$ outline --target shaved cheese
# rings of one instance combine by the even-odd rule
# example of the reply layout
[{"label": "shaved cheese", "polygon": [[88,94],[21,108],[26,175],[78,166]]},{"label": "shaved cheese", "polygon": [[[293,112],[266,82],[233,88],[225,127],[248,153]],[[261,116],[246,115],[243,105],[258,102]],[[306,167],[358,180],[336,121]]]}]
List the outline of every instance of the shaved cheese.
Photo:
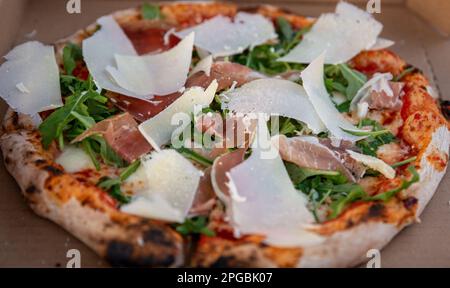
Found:
[{"label": "shaved cheese", "polygon": [[382,38],[378,38],[376,42],[369,50],[373,50],[374,51],[379,50],[386,49],[394,45],[396,43],[393,41],[388,39]]},{"label": "shaved cheese", "polygon": [[[229,187],[237,197],[231,197],[230,218],[236,234],[257,234],[265,236],[264,243],[271,245],[289,247],[314,245],[322,242],[323,238],[316,234],[306,230],[314,221],[313,214],[306,208],[307,200],[305,196],[294,188],[279,154],[269,159],[264,159],[263,152],[260,147],[254,147],[251,155],[247,160],[231,169],[229,173],[230,182]],[[269,132],[265,126],[260,126],[265,128],[261,130],[260,137],[269,137]]]},{"label": "shaved cheese", "polygon": [[70,145],[65,147],[60,155],[56,158],[55,162],[59,164],[63,167],[66,172],[70,173],[74,173],[85,170],[90,169],[96,169],[91,159],[87,153],[82,149],[72,145]]},{"label": "shaved cheese", "polygon": [[89,71],[95,81],[101,88],[121,94],[129,96],[138,97],[135,94],[121,87],[111,80],[109,74],[104,70],[109,66],[115,66],[115,56],[116,54],[137,56],[138,55],[132,44],[119,25],[112,16],[105,16],[98,19],[97,22],[101,27],[94,35],[82,41],[83,57]]},{"label": "shaved cheese", "polygon": [[234,22],[228,17],[219,15],[198,25],[175,33],[179,37],[184,37],[194,31],[196,35],[195,46],[200,48],[209,52],[215,57],[228,56],[240,53],[249,47],[253,47],[264,43],[269,40],[278,38],[272,22],[261,15],[257,14],[252,14],[240,12],[235,15]]},{"label": "shaved cheese", "polygon": [[1,65],[0,70],[0,95],[14,111],[30,115],[33,115],[39,112],[59,107],[63,105],[61,97],[58,66],[55,57],[53,46],[46,46],[39,42],[35,41],[30,41],[16,47],[5,56],[6,62]]},{"label": "shaved cheese", "polygon": [[196,105],[208,106],[213,101],[218,85],[216,80],[214,80],[205,91],[199,87],[193,87],[187,90],[175,101],[168,107],[155,116],[144,122],[138,126],[139,130],[147,140],[153,147],[153,148],[158,150],[161,146],[168,143],[171,139],[172,133],[176,128],[171,122],[174,115],[178,113],[184,113],[190,116],[194,109],[195,104]]},{"label": "shaved cheese", "polygon": [[323,72],[324,62],[324,54],[322,54],[309,65],[301,74],[304,88],[315,110],[324,124],[331,134],[333,136],[339,139],[348,140],[354,142],[362,138],[360,137],[354,136],[343,131],[342,128],[347,130],[356,131],[360,131],[346,119],[345,119],[343,115],[339,113],[332,101],[326,89],[324,82]]},{"label": "shaved cheese", "polygon": [[395,178],[396,173],[394,169],[383,161],[375,157],[358,153],[351,150],[346,150],[350,157],[359,162],[360,162],[370,168],[379,172],[385,176],[386,178],[391,179]]},{"label": "shaved cheese", "polygon": [[345,2],[340,2],[337,6],[336,13],[326,14],[321,15],[312,27],[310,31],[304,35],[303,40],[286,55],[277,61],[300,63],[310,63],[322,53],[326,52],[325,63],[330,64],[337,64],[346,62],[364,50],[368,50],[376,44],[378,35],[380,34],[383,26],[368,13],[352,5]]},{"label": "shaved cheese", "polygon": [[146,95],[167,95],[177,91],[185,85],[191,61],[194,39],[194,33],[191,33],[173,48],[163,53],[140,56],[115,54],[115,59],[117,64],[117,68],[107,65],[106,70],[116,82],[119,85],[123,88],[142,97]]},{"label": "shaved cheese", "polygon": [[213,62],[213,58],[212,55],[209,55],[199,61],[195,67],[192,70],[189,75],[193,75],[198,72],[202,71],[206,74],[205,75],[209,77],[210,75],[211,67]]},{"label": "shaved cheese", "polygon": [[131,43],[119,25],[112,16],[105,16],[98,19],[97,22],[102,28],[92,36],[83,41],[83,56],[89,71],[100,88],[141,99],[148,99],[155,95],[166,95],[178,91],[185,83],[189,69],[192,53],[194,35],[190,35],[176,46],[172,49],[159,54],[155,54],[139,56]]},{"label": "shaved cheese", "polygon": [[291,118],[304,122],[313,132],[318,133],[324,130],[324,126],[310,101],[303,87],[291,81],[279,79],[259,79],[250,82],[239,88],[224,94],[230,101],[225,105],[230,111],[242,113],[259,113],[274,114]]},{"label": "shaved cheese", "polygon": [[197,190],[202,172],[195,168],[191,162],[174,150],[168,149],[169,150],[156,151],[141,159],[142,167],[140,174],[142,179],[142,172],[146,177],[144,187],[136,192],[136,196],[131,203],[122,206],[121,209],[124,212],[149,218],[181,223],[183,222],[191,207]]}]

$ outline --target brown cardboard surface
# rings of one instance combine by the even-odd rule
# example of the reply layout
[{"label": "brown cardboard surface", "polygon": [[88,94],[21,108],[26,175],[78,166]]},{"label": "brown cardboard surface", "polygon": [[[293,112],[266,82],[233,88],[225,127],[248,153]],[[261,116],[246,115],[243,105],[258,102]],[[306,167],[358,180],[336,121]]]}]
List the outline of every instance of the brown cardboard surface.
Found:
[{"label": "brown cardboard surface", "polygon": [[[65,266],[68,260],[66,254],[69,249],[75,248],[81,252],[81,267],[108,266],[77,239],[56,225],[35,215],[27,206],[14,180],[1,165],[0,170],[0,267],[11,266],[22,266],[45,267]],[[33,39],[49,43],[68,35],[94,21],[99,16],[123,8],[131,7],[141,1],[93,0],[82,0],[82,13],[69,15],[65,10],[66,0],[0,0],[0,53],[3,54],[14,45],[28,40],[26,34],[36,31]],[[381,261],[382,267],[450,267],[450,246],[447,241],[450,237],[450,189],[450,179],[448,172],[438,190],[421,217],[421,222],[405,229],[382,251]],[[439,90],[441,97],[450,100],[450,81],[446,81],[450,73],[450,41],[439,34],[426,23],[412,13],[398,1],[394,0],[394,4],[386,4],[382,1],[382,13],[376,16],[385,26],[383,36],[397,41],[393,49],[409,62],[421,68]],[[304,15],[316,16],[323,12],[332,11],[335,4],[285,0],[274,3]],[[5,106],[3,102],[0,111],[4,114]],[[326,0],[319,2],[331,2]]]},{"label": "brown cardboard surface", "polygon": [[417,0],[407,0],[406,4],[410,9],[414,11],[419,15],[431,23],[441,32],[448,37],[450,34],[450,19],[448,14],[450,11],[450,1],[446,0],[433,0],[429,1]]}]

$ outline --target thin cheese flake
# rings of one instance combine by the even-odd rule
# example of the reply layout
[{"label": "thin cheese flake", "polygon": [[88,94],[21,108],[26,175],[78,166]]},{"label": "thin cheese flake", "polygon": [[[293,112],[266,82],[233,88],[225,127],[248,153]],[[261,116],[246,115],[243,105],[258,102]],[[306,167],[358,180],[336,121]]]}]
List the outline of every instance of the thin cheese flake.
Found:
[{"label": "thin cheese flake", "polygon": [[230,111],[241,113],[263,113],[282,116],[292,118],[306,123],[314,133],[318,133],[324,130],[324,126],[322,122],[308,98],[306,92],[302,86],[288,80],[276,79],[270,79],[260,79],[252,81],[230,92],[224,93],[229,101],[226,105]]},{"label": "thin cheese flake", "polygon": [[350,156],[350,157],[359,162],[365,165],[370,168],[379,172],[386,177],[386,178],[391,179],[395,178],[396,173],[394,169],[383,161],[375,157],[358,153],[351,150],[347,150],[347,152]]},{"label": "thin cheese flake", "polygon": [[342,129],[354,131],[361,131],[352,124],[337,110],[330,97],[326,89],[323,76],[324,62],[324,53],[316,59],[300,74],[303,81],[303,86],[315,110],[318,114],[325,126],[334,137],[339,139],[348,140],[354,142],[361,139],[361,137],[354,136],[343,131]]},{"label": "thin cheese flake", "polygon": [[143,173],[145,176],[145,188],[137,191],[135,197],[132,202],[121,207],[123,212],[150,218],[173,222],[183,222],[191,207],[197,190],[202,172],[195,168],[193,164],[176,151],[168,148],[167,150],[155,151],[149,155],[142,157],[141,162]]},{"label": "thin cheese flake", "polygon": [[305,34],[301,42],[286,55],[277,61],[300,63],[310,63],[321,54],[326,52],[325,63],[330,64],[337,64],[346,62],[362,51],[371,49],[377,43],[377,39],[383,28],[382,24],[377,21],[368,13],[346,2],[340,2],[337,6],[335,13],[322,14],[314,24],[309,32]]},{"label": "thin cheese flake", "polygon": [[82,149],[72,145],[67,145],[63,150],[61,154],[56,158],[55,162],[59,164],[63,167],[66,172],[70,173],[74,173],[90,169],[96,169],[91,159],[87,153]]},{"label": "thin cheese flake", "polygon": [[179,37],[184,37],[194,31],[196,36],[195,41],[195,46],[207,51],[215,57],[228,56],[240,53],[247,49],[264,43],[272,39],[277,39],[273,23],[261,15],[240,12],[236,14],[233,22],[229,17],[219,15],[198,25],[175,33]]},{"label": "thin cheese flake", "polygon": [[214,80],[205,91],[200,87],[193,87],[188,89],[175,101],[172,104],[155,116],[144,122],[138,126],[139,130],[147,140],[153,147],[153,148],[158,150],[162,145],[166,144],[171,140],[173,131],[177,128],[177,123],[171,123],[177,113],[183,113],[189,118],[196,105],[208,106],[213,101],[218,85],[216,80]]},{"label": "thin cheese flake", "polygon": [[213,59],[212,55],[209,55],[204,58],[201,59],[197,64],[191,71],[189,74],[190,76],[195,74],[201,71],[205,73],[205,75],[209,77],[210,75],[211,68],[213,63]]},{"label": "thin cheese flake", "polygon": [[113,66],[107,66],[106,70],[118,85],[127,90],[141,97],[148,95],[167,95],[177,91],[185,85],[191,62],[194,39],[194,33],[191,33],[173,48],[163,53],[139,56],[129,55],[115,54],[117,68]]},{"label": "thin cheese flake", "polygon": [[60,91],[59,72],[58,66],[56,62],[54,50],[52,46],[48,46],[36,41],[30,41],[16,47],[5,56],[6,62],[1,65],[0,70],[0,97],[4,99],[12,109],[18,112],[31,115],[47,110],[56,108],[63,105]]},{"label": "thin cheese flake", "polygon": [[141,99],[148,99],[155,95],[166,95],[178,91],[185,83],[191,61],[194,35],[189,35],[175,47],[163,53],[139,56],[133,45],[119,25],[112,16],[105,16],[98,19],[97,22],[101,27],[94,35],[88,38],[83,41],[83,57],[89,71],[100,88]]},{"label": "thin cheese flake", "polygon": [[[282,247],[290,247],[314,245],[322,242],[323,238],[314,233],[307,231],[307,227],[314,222],[313,216],[306,206],[308,201],[305,196],[294,188],[282,160],[277,152],[275,157],[264,157],[264,151],[256,145],[253,149],[250,157],[242,163],[230,170],[229,174],[230,182],[229,186],[236,197],[231,197],[231,206],[227,207],[231,215],[230,219],[237,235],[256,234],[265,236],[264,243]],[[268,137],[269,133],[266,127],[265,130],[261,129],[259,137]]]}]

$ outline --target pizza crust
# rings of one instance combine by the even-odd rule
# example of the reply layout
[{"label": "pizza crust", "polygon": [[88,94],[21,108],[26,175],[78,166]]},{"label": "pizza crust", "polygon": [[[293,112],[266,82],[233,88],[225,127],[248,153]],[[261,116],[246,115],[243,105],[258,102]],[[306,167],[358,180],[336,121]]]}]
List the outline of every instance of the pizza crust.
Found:
[{"label": "pizza crust", "polygon": [[[71,175],[63,172],[62,168],[53,162],[53,154],[42,149],[38,133],[34,129],[32,120],[27,116],[17,114],[9,109],[5,116],[0,144],[7,170],[14,176],[31,208],[39,215],[55,222],[77,237],[113,265],[134,266],[179,266],[184,265],[183,239],[166,223],[144,219],[122,213],[110,207],[100,200],[105,193],[96,187],[79,181]],[[195,266],[236,267],[345,267],[354,266],[366,260],[366,252],[371,249],[381,249],[399,232],[417,218],[433,195],[445,173],[447,163],[440,170],[427,160],[431,154],[438,152],[448,156],[450,137],[447,127],[443,125],[433,132],[430,142],[421,158],[419,173],[421,177],[420,183],[413,185],[407,192],[419,199],[415,209],[416,213],[406,213],[404,217],[390,222],[381,217],[359,222],[339,230],[327,233],[325,242],[317,246],[304,248],[286,249],[250,242],[226,244],[223,249],[218,249],[222,242],[211,242],[218,246],[203,254],[199,251],[188,264]],[[97,25],[93,24],[87,28],[79,31],[73,35],[56,43],[57,58],[61,64],[62,50],[67,42],[79,43],[95,31]],[[119,23],[134,25],[141,20],[138,8],[133,8],[113,13]],[[285,15],[296,16],[291,20],[300,24],[307,18],[293,15],[271,6],[261,6],[258,10],[267,17]],[[235,4],[199,4],[163,4],[168,8],[177,5],[203,5],[205,11],[210,7],[204,5],[220,5],[214,7],[220,11],[221,7],[225,7],[229,13],[236,13]]]}]

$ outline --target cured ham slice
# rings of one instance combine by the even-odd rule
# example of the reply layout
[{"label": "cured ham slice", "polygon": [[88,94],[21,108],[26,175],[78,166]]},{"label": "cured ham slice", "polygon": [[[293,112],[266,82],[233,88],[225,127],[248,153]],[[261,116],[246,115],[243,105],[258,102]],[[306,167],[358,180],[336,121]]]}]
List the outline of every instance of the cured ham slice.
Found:
[{"label": "cured ham slice", "polygon": [[356,111],[359,118],[363,118],[367,115],[368,109],[383,110],[381,109],[399,110],[402,106],[401,98],[403,90],[405,84],[401,82],[392,82],[393,77],[391,73],[375,73],[373,77],[360,88],[351,103],[350,108],[351,111]]},{"label": "cured ham slice", "polygon": [[129,113],[123,113],[96,123],[95,125],[74,139],[73,142],[78,142],[93,135],[102,135],[113,150],[121,156],[125,160],[128,162],[132,162],[141,156],[151,151],[152,149],[150,145],[143,136],[137,129],[138,125],[137,123]]},{"label": "cured ham slice", "polygon": [[211,181],[211,167],[202,172],[204,173],[200,179],[198,188],[191,208],[190,207],[189,215],[192,216],[207,215],[212,209],[216,203],[216,196],[213,189]]},{"label": "cured ham slice", "polygon": [[[211,65],[210,76],[207,76],[202,70],[189,77],[185,86],[186,89],[197,86],[205,89],[211,84],[213,80],[217,80],[218,84],[218,91],[231,87],[234,83],[238,87],[250,81],[261,78],[264,78],[265,76],[252,70],[245,66],[236,63],[226,62],[216,62]],[[182,93],[178,92],[162,96],[155,96],[149,101],[131,97],[116,93],[111,92],[107,92],[107,95],[118,108],[131,114],[136,119],[141,122],[149,119],[161,112],[182,95]]]},{"label": "cured ham slice", "polygon": [[363,172],[359,175],[354,175],[351,170],[344,165],[344,160],[339,152],[333,150],[319,142],[318,138],[309,136],[301,136],[289,138],[281,134],[275,142],[278,143],[279,152],[283,160],[294,163],[300,167],[322,170],[333,171],[339,171],[351,181],[356,182],[357,178],[361,177]]}]

